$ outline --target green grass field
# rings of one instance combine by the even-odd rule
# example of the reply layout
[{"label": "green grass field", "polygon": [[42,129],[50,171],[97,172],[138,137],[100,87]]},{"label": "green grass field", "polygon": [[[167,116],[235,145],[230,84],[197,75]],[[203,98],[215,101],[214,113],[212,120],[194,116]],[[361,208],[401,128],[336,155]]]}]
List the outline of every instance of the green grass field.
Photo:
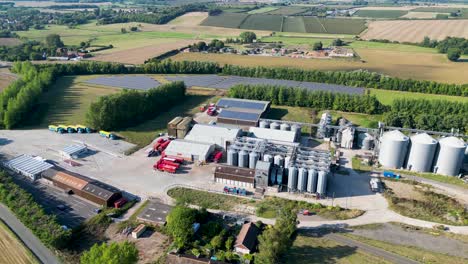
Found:
[{"label": "green grass field", "polygon": [[468,97],[454,96],[441,95],[406,92],[387,90],[369,89],[371,94],[376,96],[380,102],[386,105],[391,105],[395,99],[409,99],[407,98],[415,99],[438,100],[445,100],[453,102],[459,102],[468,103]]},{"label": "green grass field", "polygon": [[306,33],[306,27],[305,29],[304,19],[301,17],[285,17],[283,24],[282,31],[287,32],[293,32]]},{"label": "green grass field", "polygon": [[274,31],[281,31],[281,26],[283,18],[283,16],[273,15],[263,15],[259,14],[257,15],[251,15],[246,18],[240,25],[241,30],[242,29],[259,30]]},{"label": "green grass field", "polygon": [[299,14],[304,12],[305,10],[306,12],[306,8],[299,6],[286,6],[284,7],[280,7],[280,8],[273,11],[268,12],[268,14],[275,15],[282,15],[287,16]]},{"label": "green grass field", "polygon": [[347,246],[326,238],[314,237],[303,232],[300,232],[295,238],[292,246],[285,255],[281,263],[290,264],[328,263],[347,264],[353,263],[358,264],[380,264],[389,263],[376,256],[365,253],[353,247]]},{"label": "green grass field", "polygon": [[246,13],[251,14],[259,14],[266,13],[277,10],[278,8],[279,7],[267,6],[265,7],[264,7],[257,9],[252,10]]},{"label": "green grass field", "polygon": [[223,14],[215,16],[210,16],[201,23],[202,26],[213,26],[218,27],[235,28],[239,28],[242,22],[249,16],[248,14],[230,13],[223,13]]},{"label": "green grass field", "polygon": [[359,10],[353,15],[358,17],[373,18],[377,18],[388,19],[397,18],[402,16],[408,13],[408,11],[400,10]]}]

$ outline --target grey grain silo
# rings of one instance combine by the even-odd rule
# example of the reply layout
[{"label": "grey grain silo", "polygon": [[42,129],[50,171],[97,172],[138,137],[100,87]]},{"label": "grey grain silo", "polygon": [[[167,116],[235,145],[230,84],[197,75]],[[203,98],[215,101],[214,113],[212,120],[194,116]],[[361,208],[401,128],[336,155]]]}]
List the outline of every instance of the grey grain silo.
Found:
[{"label": "grey grain silo", "polygon": [[265,154],[263,157],[263,161],[273,163],[273,156],[269,154]]},{"label": "grey grain silo", "polygon": [[317,185],[318,175],[317,171],[314,169],[309,169],[308,174],[307,192],[311,193],[315,193],[317,189]]},{"label": "grey grain silo", "polygon": [[409,152],[407,166],[406,166],[408,170],[419,172],[431,172],[433,162],[437,147],[437,141],[426,133],[421,133],[423,134],[418,134],[411,137],[410,151]]},{"label": "grey grain silo", "polygon": [[291,130],[290,129],[290,125],[286,123],[284,123],[280,125],[280,130],[287,131]]},{"label": "grey grain silo", "polygon": [[280,124],[278,122],[274,122],[270,124],[270,128],[272,129],[279,130],[280,128]]},{"label": "grey grain silo", "polygon": [[238,152],[234,149],[228,149],[227,156],[227,164],[231,166],[238,166]]},{"label": "grey grain silo", "polygon": [[246,151],[242,150],[238,153],[238,166],[241,167],[248,168],[249,166],[249,155]]},{"label": "grey grain silo", "polygon": [[291,192],[291,190],[296,190],[297,184],[298,173],[298,169],[295,167],[289,167],[288,172],[288,188]]},{"label": "grey grain silo", "polygon": [[379,162],[383,167],[390,168],[399,169],[403,167],[408,148],[409,142],[409,138],[398,130],[394,130],[389,132],[384,133],[380,140]]},{"label": "grey grain silo", "polygon": [[468,145],[467,148],[465,150],[464,159],[464,163],[467,163],[468,165]]},{"label": "grey grain silo", "polygon": [[322,195],[326,193],[327,183],[327,172],[323,171],[319,171],[318,173],[318,177],[317,188],[316,192]]},{"label": "grey grain silo", "polygon": [[270,177],[269,181],[270,185],[274,185],[276,184],[277,174],[278,168],[276,167],[272,167],[270,175]]},{"label": "grey grain silo", "polygon": [[290,156],[286,156],[284,160],[284,167],[286,168],[290,166],[290,163],[289,165],[291,158]]},{"label": "grey grain silo", "polygon": [[261,128],[268,128],[270,127],[270,123],[267,121],[260,121],[259,126]]},{"label": "grey grain silo", "polygon": [[276,183],[279,185],[283,184],[283,176],[285,172],[285,169],[280,167],[278,167],[277,170],[276,179]]},{"label": "grey grain silo", "polygon": [[302,192],[306,191],[307,187],[308,172],[307,169],[301,167],[298,171],[298,180],[297,187],[298,191]]},{"label": "grey grain silo", "polygon": [[459,174],[462,163],[462,159],[464,158],[464,154],[466,149],[466,145],[461,139],[454,137],[447,137],[439,140],[439,147],[437,155],[436,162],[434,168],[434,172],[438,174],[448,175],[455,176]]},{"label": "grey grain silo", "polygon": [[274,158],[274,164],[278,166],[284,166],[284,157],[280,155],[275,155]]},{"label": "grey grain silo", "polygon": [[256,164],[259,159],[259,154],[256,152],[252,152],[250,153],[249,154],[249,168],[251,169],[255,169]]}]

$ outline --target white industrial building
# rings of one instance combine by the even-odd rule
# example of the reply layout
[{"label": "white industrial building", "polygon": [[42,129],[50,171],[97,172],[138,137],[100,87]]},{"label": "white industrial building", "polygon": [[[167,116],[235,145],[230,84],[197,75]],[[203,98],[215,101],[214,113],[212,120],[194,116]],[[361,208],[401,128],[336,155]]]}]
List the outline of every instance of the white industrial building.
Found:
[{"label": "white industrial building", "polygon": [[164,151],[166,155],[179,157],[189,161],[194,161],[206,162],[211,154],[215,149],[215,145],[207,143],[193,141],[187,140],[177,139],[172,141],[171,141],[165,151]]},{"label": "white industrial building", "polygon": [[80,156],[87,152],[88,150],[86,146],[81,144],[77,144],[73,145],[67,146],[65,148],[60,151],[61,156],[68,159],[76,159]]},{"label": "white industrial building", "polygon": [[281,130],[266,128],[254,127],[250,127],[249,132],[250,132],[252,137],[256,138],[265,139],[273,141],[288,142],[292,143],[296,142],[297,136],[297,132],[295,131]]},{"label": "white industrial building", "polygon": [[55,166],[47,162],[42,158],[37,156],[35,157],[28,155],[23,154],[23,155],[17,157],[9,161],[5,162],[5,166],[10,169],[27,177],[34,181],[43,172]]},{"label": "white industrial building", "polygon": [[229,128],[220,126],[196,124],[188,134],[185,138],[185,140],[189,140],[191,141],[207,143],[216,145],[216,147],[226,149],[226,141],[233,141],[242,134],[241,129],[235,128]]}]

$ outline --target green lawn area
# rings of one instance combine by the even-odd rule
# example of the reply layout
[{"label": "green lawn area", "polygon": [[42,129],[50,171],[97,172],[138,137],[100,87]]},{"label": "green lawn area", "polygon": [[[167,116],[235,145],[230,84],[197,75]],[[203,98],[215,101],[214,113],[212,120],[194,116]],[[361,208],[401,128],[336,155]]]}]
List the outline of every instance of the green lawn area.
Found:
[{"label": "green lawn area", "polygon": [[267,7],[264,7],[257,9],[252,10],[246,13],[251,14],[258,14],[270,12],[276,10],[280,8],[277,7],[269,6],[265,6]]},{"label": "green lawn area", "polygon": [[438,100],[447,100],[453,102],[459,102],[468,103],[468,97],[456,96],[441,95],[433,94],[428,94],[408,92],[396,91],[389,90],[369,89],[371,94],[376,96],[378,100],[382,103],[386,105],[391,105],[395,99],[409,99],[407,98],[415,99]]},{"label": "green lawn area", "polygon": [[[312,117],[312,109],[307,108],[303,107],[294,107],[284,106],[272,105],[270,109],[265,118],[269,119],[273,119],[289,121],[293,121],[307,123],[315,123],[316,120]],[[303,128],[302,131],[304,133],[310,133],[310,128]]]},{"label": "green lawn area", "polygon": [[365,253],[353,247],[347,246],[326,238],[314,237],[303,232],[300,232],[295,239],[292,246],[285,255],[281,263],[290,264],[328,263],[347,264],[367,264],[390,263],[376,256]]},{"label": "green lawn area", "polygon": [[347,237],[366,244],[400,255],[419,262],[424,263],[434,263],[455,264],[459,264],[466,263],[467,259],[462,258],[434,252],[422,249],[417,247],[404,245],[398,245],[390,243],[363,237],[347,233],[342,235]]}]

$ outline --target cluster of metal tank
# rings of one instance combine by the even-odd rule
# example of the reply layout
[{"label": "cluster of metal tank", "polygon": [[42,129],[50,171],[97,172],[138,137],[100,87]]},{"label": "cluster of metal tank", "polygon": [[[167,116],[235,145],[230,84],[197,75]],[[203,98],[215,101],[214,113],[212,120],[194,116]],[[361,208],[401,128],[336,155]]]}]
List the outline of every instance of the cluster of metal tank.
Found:
[{"label": "cluster of metal tank", "polygon": [[467,146],[463,140],[452,136],[443,138],[438,141],[426,133],[416,134],[410,138],[399,131],[396,130],[384,133],[380,140],[379,163],[384,167],[397,169],[404,168],[417,172],[432,172],[445,175],[456,176],[460,172]]},{"label": "cluster of metal tank", "polygon": [[328,112],[326,112],[322,114],[319,124],[319,126],[317,129],[317,138],[324,138],[329,136],[329,130],[327,129],[327,125],[330,125],[332,122],[332,117],[330,113]]},{"label": "cluster of metal tank", "polygon": [[255,169],[256,164],[260,157],[260,154],[254,151],[250,152],[243,150],[238,151],[234,149],[230,148],[229,148],[227,152],[227,164],[231,166],[235,166],[253,169]]},{"label": "cluster of metal tank", "polygon": [[314,169],[300,168],[293,166],[288,168],[288,190],[293,191],[313,193],[317,193],[322,195],[326,193],[328,173],[324,171],[318,171]]}]

